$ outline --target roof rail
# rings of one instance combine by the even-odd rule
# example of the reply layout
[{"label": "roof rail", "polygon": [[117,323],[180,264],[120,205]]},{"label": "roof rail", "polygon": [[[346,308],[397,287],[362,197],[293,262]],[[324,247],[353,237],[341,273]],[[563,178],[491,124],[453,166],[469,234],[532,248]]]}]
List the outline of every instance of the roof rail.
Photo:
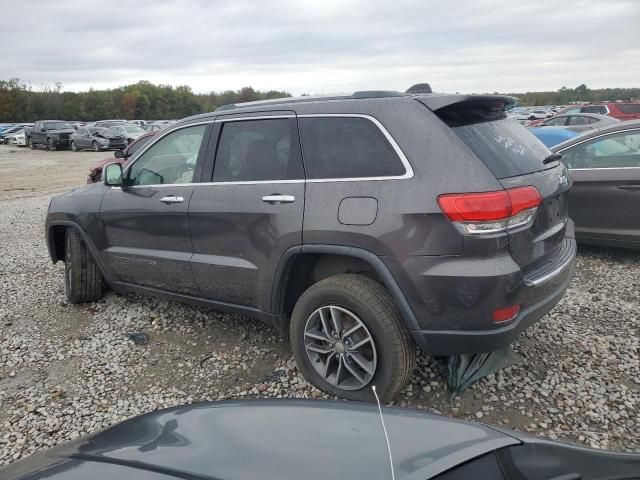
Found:
[{"label": "roof rail", "polygon": [[357,91],[350,94],[321,95],[294,97],[286,97],[275,99],[263,100],[248,102],[244,102],[236,104],[227,104],[219,107],[214,111],[221,111],[232,110],[238,108],[266,105],[274,105],[294,103],[300,103],[316,101],[342,100],[357,99],[370,99],[375,98],[398,97],[406,96],[404,94],[396,91],[374,90],[369,91]]}]

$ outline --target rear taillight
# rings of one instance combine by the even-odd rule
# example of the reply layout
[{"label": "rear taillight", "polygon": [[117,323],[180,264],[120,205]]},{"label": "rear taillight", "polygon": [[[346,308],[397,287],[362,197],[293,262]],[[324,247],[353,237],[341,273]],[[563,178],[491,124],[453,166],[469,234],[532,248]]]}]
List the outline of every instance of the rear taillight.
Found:
[{"label": "rear taillight", "polygon": [[444,213],[463,233],[472,234],[493,233],[523,226],[530,224],[534,217],[536,211],[542,200],[538,190],[532,186],[526,186],[497,191],[476,193],[454,194],[448,194],[440,195],[437,200],[440,207]]},{"label": "rear taillight", "polygon": [[513,305],[499,309],[494,310],[492,314],[492,318],[495,323],[501,323],[509,321],[515,319],[520,311],[520,305],[516,304],[517,305]]}]

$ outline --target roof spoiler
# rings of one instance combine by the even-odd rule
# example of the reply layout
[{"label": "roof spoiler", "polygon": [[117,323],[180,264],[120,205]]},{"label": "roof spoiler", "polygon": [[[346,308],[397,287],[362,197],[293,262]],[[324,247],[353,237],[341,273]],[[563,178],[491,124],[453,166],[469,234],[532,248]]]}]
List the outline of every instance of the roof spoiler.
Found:
[{"label": "roof spoiler", "polygon": [[415,98],[425,105],[446,123],[452,127],[472,124],[501,119],[506,117],[506,111],[514,106],[518,100],[514,97],[499,95],[440,95],[436,96],[419,96]]}]

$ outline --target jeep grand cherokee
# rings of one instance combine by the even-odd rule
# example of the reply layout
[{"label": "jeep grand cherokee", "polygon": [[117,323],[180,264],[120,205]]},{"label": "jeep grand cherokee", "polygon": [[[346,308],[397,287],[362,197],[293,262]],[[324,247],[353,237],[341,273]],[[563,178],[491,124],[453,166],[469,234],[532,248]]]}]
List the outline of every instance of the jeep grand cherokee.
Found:
[{"label": "jeep grand cherokee", "polygon": [[490,351],[508,345],[524,329],[542,317],[560,300],[571,278],[576,248],[566,203],[571,182],[562,163],[526,129],[504,115],[513,98],[499,96],[404,94],[392,92],[359,92],[352,95],[319,98],[309,97],[225,106],[212,113],[188,118],[157,134],[123,169],[118,163],[106,166],[103,183],[84,186],[52,199],[46,224],[51,259],[65,262],[66,293],[71,303],[97,301],[106,285],[119,292],[140,292],[255,316],[289,334],[293,353],[303,376],[324,391],[350,399],[371,400],[373,384],[386,400],[392,399],[407,382],[414,368],[416,345],[432,356]]}]

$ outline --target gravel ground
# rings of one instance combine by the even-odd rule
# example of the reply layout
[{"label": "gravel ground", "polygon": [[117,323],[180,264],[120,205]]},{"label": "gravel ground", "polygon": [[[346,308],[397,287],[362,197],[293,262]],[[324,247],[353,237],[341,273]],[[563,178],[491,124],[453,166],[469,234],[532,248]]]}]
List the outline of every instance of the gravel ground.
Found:
[{"label": "gravel ground", "polygon": [[[109,291],[100,302],[82,306],[67,305],[63,289],[63,265],[49,262],[42,232],[50,191],[43,195],[36,189],[28,195],[0,190],[0,330],[0,466],[43,449],[150,410],[189,402],[244,397],[286,397],[329,398],[303,380],[292,361],[288,343],[273,330],[247,318],[135,295],[121,296]],[[514,346],[523,362],[487,377],[451,401],[442,378],[443,361],[420,355],[416,371],[397,404],[505,426],[595,447],[640,452],[640,364],[639,360],[640,302],[640,253],[591,249],[580,249],[575,280],[560,305],[541,322],[526,332]],[[82,178],[91,156],[70,163],[70,179]],[[36,168],[43,155],[24,155],[25,168],[46,175],[46,171]],[[141,332],[144,342],[138,346],[129,336]],[[1,150],[0,161],[11,155]]]}]

